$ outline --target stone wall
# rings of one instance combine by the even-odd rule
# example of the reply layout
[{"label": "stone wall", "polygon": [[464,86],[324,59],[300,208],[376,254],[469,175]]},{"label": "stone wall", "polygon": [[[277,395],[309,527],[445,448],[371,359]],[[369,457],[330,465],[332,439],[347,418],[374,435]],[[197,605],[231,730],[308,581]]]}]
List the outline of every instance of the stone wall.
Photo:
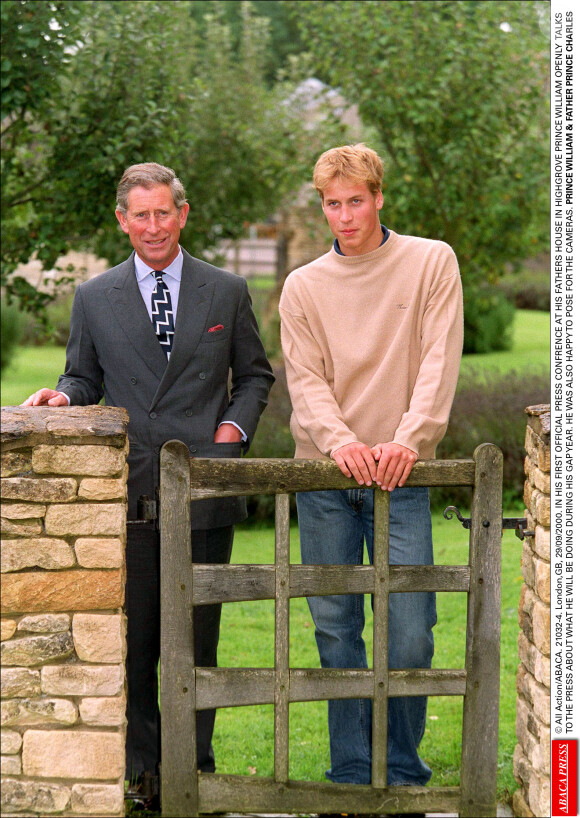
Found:
[{"label": "stone wall", "polygon": [[122,409],[95,406],[62,408],[1,409],[2,522],[1,594],[1,802],[3,815],[124,816],[125,728],[125,672],[124,561],[127,467],[127,413]]},{"label": "stone wall", "polygon": [[523,581],[519,611],[519,653],[520,663],[517,676],[517,706],[516,725],[517,743],[514,754],[514,774],[519,786],[514,798],[513,807],[516,816],[546,816],[550,814],[550,406],[543,405],[528,407],[528,423],[525,443],[527,456],[525,462],[526,480],[524,494],[529,528],[534,534],[523,541],[522,564]]}]

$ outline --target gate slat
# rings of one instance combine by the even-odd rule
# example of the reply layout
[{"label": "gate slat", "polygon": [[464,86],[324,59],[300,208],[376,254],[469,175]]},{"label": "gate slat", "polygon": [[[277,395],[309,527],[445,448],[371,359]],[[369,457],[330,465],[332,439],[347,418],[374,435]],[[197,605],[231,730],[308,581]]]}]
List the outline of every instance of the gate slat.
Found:
[{"label": "gate slat", "polygon": [[472,570],[472,584],[468,599],[466,651],[467,686],[463,714],[462,763],[461,787],[462,795],[459,815],[473,818],[497,815],[495,799],[497,771],[500,655],[502,496],[502,453],[495,445],[483,444],[476,449],[474,456],[476,466],[470,537],[470,558]]},{"label": "gate slat", "polygon": [[[330,489],[347,489],[353,487],[353,479],[344,477],[333,460],[306,460],[286,458],[264,460],[255,458],[191,458],[191,500],[215,497],[238,496],[260,494],[273,494],[309,490],[315,485],[317,490]],[[471,486],[474,481],[474,464],[472,460],[432,460],[416,462],[405,485],[412,486]]]},{"label": "gate slat", "polygon": [[[211,604],[219,601],[232,602],[259,600],[275,598],[275,567],[271,565],[212,565],[196,564],[192,568],[194,579],[194,605]],[[372,566],[290,565],[290,598],[344,593],[374,593],[374,570]],[[465,592],[469,590],[470,566],[420,566],[390,566],[390,593],[421,591],[456,592]]]},{"label": "gate slat", "polygon": [[[268,704],[273,704],[275,700],[275,670],[267,668],[221,668],[213,669],[199,668],[196,673],[197,685],[196,706],[200,709]],[[373,670],[343,670],[311,668],[289,670],[289,702],[320,701],[328,699],[372,698],[374,690]],[[410,669],[389,671],[389,696],[413,695],[422,696],[432,695],[461,696],[465,694],[466,684],[466,670]]]},{"label": "gate slat", "polygon": [[289,494],[278,494],[276,498],[275,516],[276,542],[275,546],[276,556],[276,592],[275,615],[275,672],[276,678],[274,708],[274,777],[276,782],[287,782],[289,774],[289,599],[290,574],[289,567],[290,550]]},{"label": "gate slat", "polygon": [[387,783],[387,746],[389,682],[388,665],[388,611],[389,589],[389,519],[390,497],[387,491],[374,491],[374,557],[373,561],[374,575],[373,665],[374,677],[372,720],[372,770],[371,774],[372,786],[376,788],[385,788]]},{"label": "gate slat", "polygon": [[459,802],[459,792],[457,787],[424,787],[400,786],[378,789],[369,786],[319,782],[290,781],[284,785],[267,778],[201,774],[200,779],[200,793],[204,804],[211,805],[210,809],[215,812],[252,813],[353,813],[377,814],[415,812],[428,812],[457,813]]},{"label": "gate slat", "polygon": [[160,593],[161,615],[161,645],[160,682],[162,703],[161,738],[162,747],[161,788],[164,816],[190,816],[198,813],[198,788],[196,746],[195,684],[193,626],[189,484],[189,450],[180,441],[170,441],[161,450],[160,509],[161,557],[162,564]]}]

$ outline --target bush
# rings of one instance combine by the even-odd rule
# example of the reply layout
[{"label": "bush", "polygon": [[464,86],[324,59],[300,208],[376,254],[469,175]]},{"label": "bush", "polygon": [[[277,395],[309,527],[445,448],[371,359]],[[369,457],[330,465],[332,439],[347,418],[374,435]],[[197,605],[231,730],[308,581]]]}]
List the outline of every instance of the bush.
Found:
[{"label": "bush", "polygon": [[9,305],[2,299],[1,307],[2,317],[0,324],[1,331],[0,342],[0,371],[3,373],[11,361],[22,336],[23,314],[14,303]]},{"label": "bush", "polygon": [[[512,370],[504,375],[492,370],[483,375],[468,370],[461,378],[452,408],[447,432],[437,449],[437,457],[443,459],[456,459],[471,458],[478,445],[485,442],[494,443],[502,450],[504,458],[504,506],[522,502],[524,480],[525,434],[527,419],[525,412],[527,406],[550,402],[550,377],[548,371],[523,374]],[[432,504],[436,507],[451,504],[463,506],[462,512],[467,516],[470,500],[471,490],[458,488],[431,489]]]},{"label": "bush", "polygon": [[[46,311],[50,328],[49,334],[51,342],[61,346],[66,345],[69,335],[70,316],[74,292],[69,291],[64,295],[60,296],[47,305]],[[41,346],[47,342],[47,335],[35,315],[28,315],[24,325],[22,343],[29,346]]]},{"label": "bush", "polygon": [[513,273],[501,279],[497,286],[506,298],[518,309],[535,310],[549,312],[551,304],[551,285],[549,271],[539,270],[523,270],[517,273]]},{"label": "bush", "polygon": [[490,286],[485,286],[478,288],[466,288],[464,292],[464,353],[485,353],[493,351],[510,349],[512,344],[512,332],[515,313],[515,306],[509,302],[503,293],[499,290]]}]

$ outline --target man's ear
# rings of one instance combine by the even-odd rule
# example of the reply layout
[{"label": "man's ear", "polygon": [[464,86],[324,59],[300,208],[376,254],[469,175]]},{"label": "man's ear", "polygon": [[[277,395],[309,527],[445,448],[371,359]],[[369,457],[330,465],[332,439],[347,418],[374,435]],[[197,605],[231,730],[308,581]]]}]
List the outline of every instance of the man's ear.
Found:
[{"label": "man's ear", "polygon": [[188,203],[184,203],[181,208],[179,212],[179,226],[182,230],[186,223],[188,214],[190,208]]},{"label": "man's ear", "polygon": [[124,233],[128,234],[129,230],[128,223],[125,215],[120,210],[116,210],[115,213],[117,219]]},{"label": "man's ear", "polygon": [[384,198],[381,190],[376,195],[375,199],[377,210],[380,210],[383,206],[384,202]]}]

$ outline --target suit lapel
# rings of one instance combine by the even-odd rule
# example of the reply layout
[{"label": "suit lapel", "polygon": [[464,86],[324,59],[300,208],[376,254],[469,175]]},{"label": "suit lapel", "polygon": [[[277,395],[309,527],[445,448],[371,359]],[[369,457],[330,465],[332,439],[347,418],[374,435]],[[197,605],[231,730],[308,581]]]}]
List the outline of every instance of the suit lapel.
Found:
[{"label": "suit lapel", "polygon": [[161,380],[167,368],[167,361],[166,356],[160,345],[137,283],[133,258],[134,254],[120,268],[117,283],[107,293],[108,300],[121,328],[134,350],[143,360],[155,375]]}]

